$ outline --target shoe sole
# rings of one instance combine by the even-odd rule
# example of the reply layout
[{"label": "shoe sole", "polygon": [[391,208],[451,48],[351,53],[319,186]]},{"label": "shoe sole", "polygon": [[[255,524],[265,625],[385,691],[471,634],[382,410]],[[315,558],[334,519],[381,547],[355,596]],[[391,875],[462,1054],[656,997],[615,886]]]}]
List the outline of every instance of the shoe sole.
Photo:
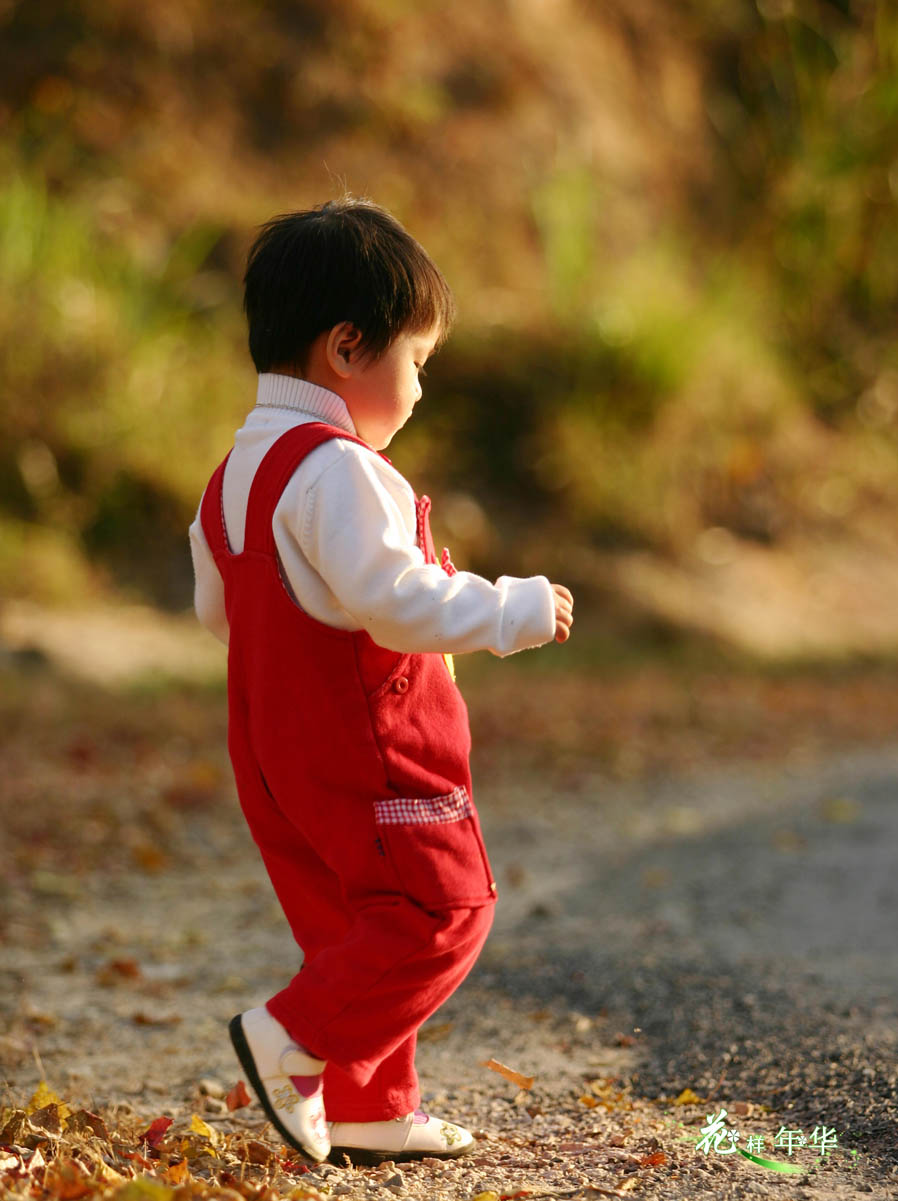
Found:
[{"label": "shoe sole", "polygon": [[348,1146],[333,1146],[327,1161],[340,1167],[344,1158],[348,1159],[355,1166],[376,1166],[388,1161],[396,1163],[419,1161],[426,1159],[455,1159],[475,1151],[476,1141],[460,1149],[444,1151],[424,1150],[417,1152],[378,1151]]},{"label": "shoe sole", "polygon": [[312,1163],[325,1162],[297,1141],[296,1136],[285,1128],[270,1102],[266,1091],[257,1072],[254,1060],[242,1027],[241,1015],[237,1015],[229,1022],[229,1035],[236,1054],[246,1074],[253,1089],[269,1120],[291,1147],[299,1151]]}]

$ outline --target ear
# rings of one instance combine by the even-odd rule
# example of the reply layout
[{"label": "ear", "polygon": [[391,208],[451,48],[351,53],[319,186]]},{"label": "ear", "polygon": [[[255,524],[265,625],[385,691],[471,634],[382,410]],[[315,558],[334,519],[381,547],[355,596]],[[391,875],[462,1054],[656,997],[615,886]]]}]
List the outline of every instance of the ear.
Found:
[{"label": "ear", "polygon": [[335,326],[328,332],[325,344],[325,352],[328,364],[333,372],[341,378],[347,378],[352,375],[361,355],[362,334],[351,322],[342,322]]}]

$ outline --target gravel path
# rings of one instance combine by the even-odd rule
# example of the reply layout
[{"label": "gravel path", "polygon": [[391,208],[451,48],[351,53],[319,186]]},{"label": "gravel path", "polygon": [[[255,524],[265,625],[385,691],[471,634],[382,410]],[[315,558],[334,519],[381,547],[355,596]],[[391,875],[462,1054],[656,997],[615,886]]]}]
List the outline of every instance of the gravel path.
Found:
[{"label": "gravel path", "polygon": [[[426,1105],[477,1129],[482,1141],[476,1154],[455,1164],[404,1165],[397,1171],[327,1167],[302,1175],[302,1183],[345,1197],[471,1198],[482,1192],[559,1196],[635,1195],[667,1201],[697,1197],[898,1198],[898,1082],[896,1056],[898,761],[897,751],[621,784],[581,772],[559,785],[494,769],[478,796],[501,895],[494,932],[473,976],[422,1031],[419,1064]],[[43,1072],[65,1098],[91,1108],[189,1120],[194,1111],[225,1129],[247,1129],[271,1139],[256,1105],[229,1115],[219,1097],[240,1076],[226,1037],[227,1019],[275,991],[295,966],[297,956],[232,799],[212,812],[186,805],[165,836],[168,859],[160,870],[37,876],[34,891],[7,894],[0,994],[0,1045],[7,1103],[22,1104]],[[704,1116],[722,1107],[741,1136],[765,1136],[763,1155],[807,1168],[800,1175],[783,1175],[733,1155],[695,1150]],[[840,1147],[823,1157],[806,1145],[789,1156],[772,1139],[782,1129],[835,1129]],[[491,1056],[536,1079],[526,1092],[481,1065]],[[282,1176],[272,1182],[286,1192],[298,1181]],[[698,1100],[672,1104],[687,1087]]]}]

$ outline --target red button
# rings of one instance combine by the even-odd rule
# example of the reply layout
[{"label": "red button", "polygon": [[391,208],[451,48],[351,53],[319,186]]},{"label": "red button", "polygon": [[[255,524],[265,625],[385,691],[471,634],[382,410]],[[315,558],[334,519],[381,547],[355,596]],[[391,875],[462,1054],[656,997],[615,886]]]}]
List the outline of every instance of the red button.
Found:
[{"label": "red button", "polygon": [[408,690],[409,684],[408,678],[404,676],[400,676],[395,679],[393,683],[393,690],[398,693],[404,693]]}]

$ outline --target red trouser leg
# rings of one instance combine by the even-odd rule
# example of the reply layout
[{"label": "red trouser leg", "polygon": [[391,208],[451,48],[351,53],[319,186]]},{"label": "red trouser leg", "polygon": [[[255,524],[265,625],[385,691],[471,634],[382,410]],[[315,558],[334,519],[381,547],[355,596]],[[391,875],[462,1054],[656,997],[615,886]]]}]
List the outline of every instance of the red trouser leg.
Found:
[{"label": "red trouser leg", "polygon": [[[336,877],[309,849],[302,855],[303,877],[313,884],[310,894],[314,899],[311,906],[298,903],[296,887],[298,848],[292,841],[280,843],[277,855],[263,856],[298,943],[306,942],[303,967],[292,983],[298,986],[315,957],[330,945],[338,947],[353,923],[347,910]],[[377,1121],[405,1115],[419,1107],[420,1095],[414,1062],[416,1031],[382,1060],[367,1083],[361,1085],[351,1067],[348,1072],[329,1059],[324,1078],[324,1105],[329,1120],[352,1121]],[[279,1006],[269,1004],[270,1010],[300,1044],[320,1058],[329,1058],[296,1030],[289,1016],[282,1013]]]},{"label": "red trouser leg", "polygon": [[420,1098],[414,1061],[417,1037],[414,1033],[380,1063],[365,1085],[358,1084],[352,1072],[345,1071],[332,1062],[328,1063],[324,1076],[324,1100],[328,1120],[351,1122],[381,1121],[407,1115],[419,1107]]},{"label": "red trouser leg", "polygon": [[[341,1111],[332,1120],[376,1120],[410,1112],[418,1103],[416,1085],[409,1088],[413,1072],[412,1047],[407,1045],[422,1023],[452,994],[471,969],[491,928],[493,906],[451,910],[432,915],[402,897],[392,903],[370,905],[361,910],[346,938],[315,956],[267,1006],[300,1043],[339,1067],[347,1083],[334,1098]],[[372,1095],[371,1083],[377,1071],[384,1098],[382,1112],[368,1116],[367,1104]],[[366,1110],[365,1118],[355,1112],[357,1104]]]},{"label": "red trouser leg", "polygon": [[419,1026],[452,994],[471,969],[489,932],[494,906],[429,913],[404,896],[379,897],[353,911],[347,906],[340,882],[303,835],[264,794],[259,793],[259,804],[247,815],[267,869],[297,943],[304,951],[304,966],[284,989],[268,1002],[270,1012],[306,1050],[329,1063],[325,1076],[325,1107],[329,1120],[352,1121],[386,1120],[413,1111],[420,1101],[414,1062],[415,1037]]}]

